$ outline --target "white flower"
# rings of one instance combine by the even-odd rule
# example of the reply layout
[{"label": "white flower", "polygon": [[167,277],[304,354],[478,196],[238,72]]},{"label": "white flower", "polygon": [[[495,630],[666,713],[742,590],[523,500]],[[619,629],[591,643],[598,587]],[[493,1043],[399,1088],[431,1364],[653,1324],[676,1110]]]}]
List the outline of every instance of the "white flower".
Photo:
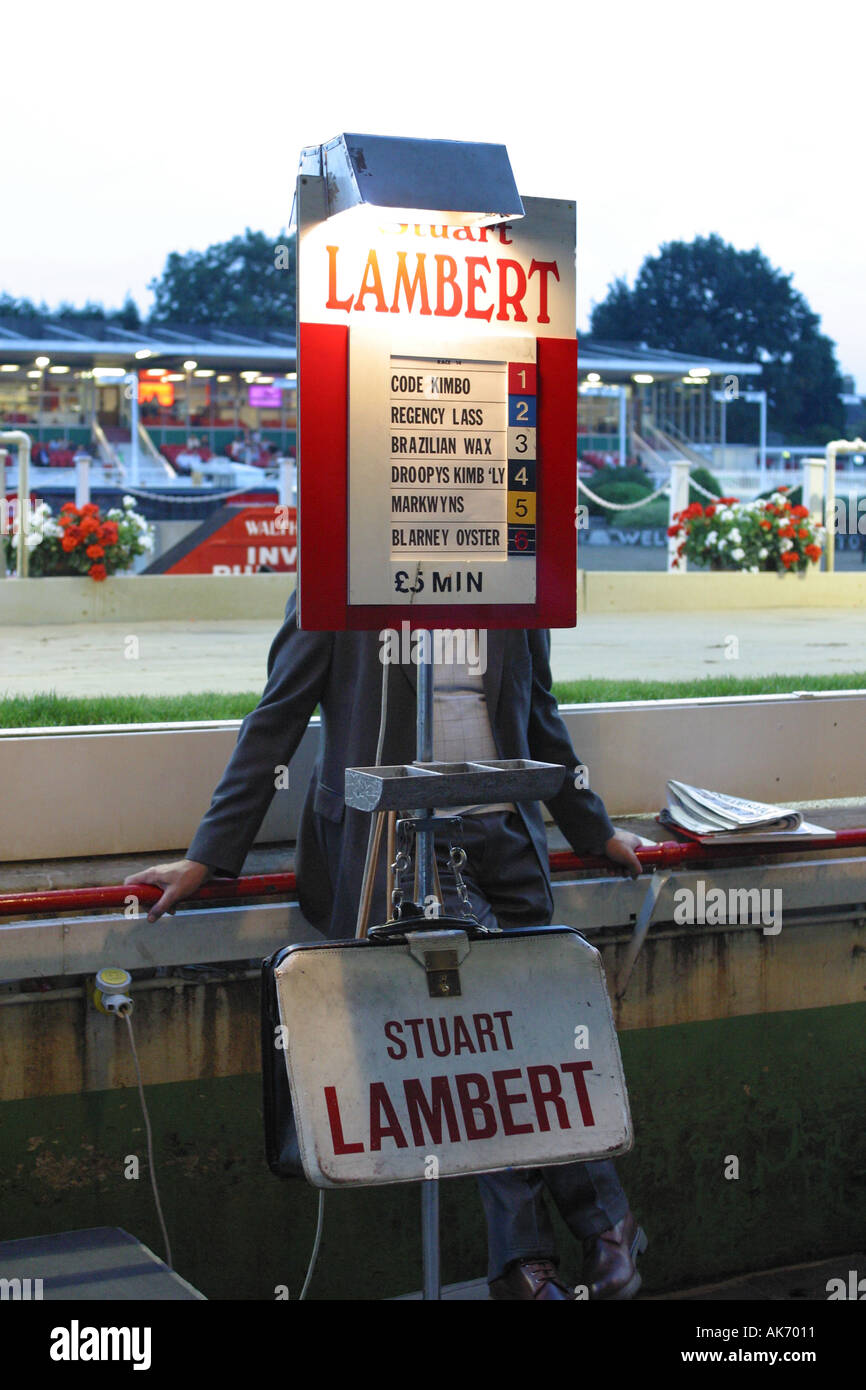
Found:
[{"label": "white flower", "polygon": [[717,514],[720,520],[725,522],[733,520],[734,516],[734,513],[730,507],[724,507]]},{"label": "white flower", "polygon": [[140,538],[140,544],[145,551],[149,552],[153,550],[154,546],[153,538],[148,533]]},{"label": "white flower", "polygon": [[25,545],[28,551],[34,550],[41,542],[43,538],[42,534],[39,532],[31,532],[25,536]]},{"label": "white flower", "polygon": [[122,499],[124,508],[129,509],[135,507],[135,498],[130,495],[124,495]]},{"label": "white flower", "polygon": [[738,528],[734,527],[729,534],[729,539],[736,544],[740,544],[742,539],[741,534]]},{"label": "white flower", "polygon": [[714,530],[707,535],[705,544],[709,547],[714,546],[718,539],[718,533]]},{"label": "white flower", "polygon": [[737,547],[731,551],[731,556],[734,560],[739,561],[743,559],[745,554],[744,549]]},{"label": "white flower", "polygon": [[761,547],[763,548],[759,549],[758,556],[759,559],[764,559],[768,556],[768,551],[766,547]]},{"label": "white flower", "polygon": [[721,549],[727,546],[727,538],[721,538],[718,543],[718,548]]},{"label": "white flower", "polygon": [[787,551],[793,548],[793,542],[790,538],[786,538],[781,541],[780,549],[783,552]]}]

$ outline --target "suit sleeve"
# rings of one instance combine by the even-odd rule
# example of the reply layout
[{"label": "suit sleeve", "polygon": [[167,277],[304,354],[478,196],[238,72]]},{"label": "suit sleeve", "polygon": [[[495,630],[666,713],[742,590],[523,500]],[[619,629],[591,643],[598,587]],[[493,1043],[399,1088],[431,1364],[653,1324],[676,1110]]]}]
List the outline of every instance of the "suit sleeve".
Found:
[{"label": "suit sleeve", "polygon": [[552,690],[552,677],[550,667],[550,636],[548,631],[536,630],[527,632],[532,665],[532,691],[529,732],[529,745],[533,759],[566,765],[569,772],[561,791],[547,803],[556,823],[577,853],[601,853],[615,831],[601,799],[588,788],[579,789],[574,786],[573,770],[581,761],[575,752]]},{"label": "suit sleeve", "polygon": [[232,876],[238,876],[274,795],[276,770],[279,765],[289,765],[325,687],[333,650],[334,633],[300,631],[297,626],[294,594],[288,603],[284,624],[274,639],[268,657],[268,681],[258,706],[244,719],[235,748],[189,848],[186,856]]}]

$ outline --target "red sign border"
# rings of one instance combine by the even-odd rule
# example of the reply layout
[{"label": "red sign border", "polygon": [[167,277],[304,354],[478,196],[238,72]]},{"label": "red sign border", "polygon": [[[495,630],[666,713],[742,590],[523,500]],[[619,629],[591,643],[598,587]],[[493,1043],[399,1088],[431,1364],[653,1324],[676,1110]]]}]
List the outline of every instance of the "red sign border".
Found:
[{"label": "red sign border", "polygon": [[[577,608],[577,343],[576,339],[537,338],[538,403],[537,432],[538,473],[536,535],[536,600],[534,604],[348,605],[348,326],[301,322],[299,333],[298,623],[303,629],[377,631],[409,621],[410,629],[483,627],[488,629],[574,627]],[[305,547],[304,514],[312,517],[310,544]]]}]

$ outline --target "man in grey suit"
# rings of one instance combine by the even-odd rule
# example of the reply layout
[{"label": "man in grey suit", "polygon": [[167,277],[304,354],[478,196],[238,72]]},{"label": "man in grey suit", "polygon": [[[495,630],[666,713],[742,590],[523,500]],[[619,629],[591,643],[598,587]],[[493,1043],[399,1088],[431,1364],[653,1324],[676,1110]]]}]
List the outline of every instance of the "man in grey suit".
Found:
[{"label": "man in grey suit", "polygon": [[[267,686],[257,707],[243,722],[238,743],[184,860],[153,867],[126,880],[156,884],[165,890],[148,915],[153,922],[218,873],[238,876],[273,796],[276,769],[289,763],[318,704],[321,710],[322,738],[299,829],[296,858],[299,903],[306,918],[331,938],[344,939],[354,934],[369,827],[367,814],[344,805],[344,769],[376,763],[383,674],[382,649],[377,632],[311,632],[298,629],[294,596],[269,654]],[[568,1227],[584,1242],[584,1277],[592,1298],[632,1298],[640,1284],[633,1257],[646,1242],[630,1211],[612,1162],[597,1162],[479,1176],[490,1244],[489,1280],[494,1298],[554,1300],[574,1298],[557,1277],[553,1235],[541,1190],[547,1185]],[[574,768],[578,761],[551,690],[548,632],[507,630],[487,633],[487,669],[462,694],[473,708],[474,757],[532,758]],[[549,923],[552,909],[547,840],[541,809],[535,801],[465,816],[464,846],[468,856],[464,874],[478,919],[508,927]],[[637,837],[615,830],[598,795],[567,777],[563,788],[547,805],[574,850],[605,855],[617,871],[638,875]],[[411,763],[415,755],[415,666],[386,664],[388,712],[380,763]],[[437,844],[445,911],[454,910],[456,890],[441,844]],[[385,920],[384,874],[379,873],[372,920]]]}]

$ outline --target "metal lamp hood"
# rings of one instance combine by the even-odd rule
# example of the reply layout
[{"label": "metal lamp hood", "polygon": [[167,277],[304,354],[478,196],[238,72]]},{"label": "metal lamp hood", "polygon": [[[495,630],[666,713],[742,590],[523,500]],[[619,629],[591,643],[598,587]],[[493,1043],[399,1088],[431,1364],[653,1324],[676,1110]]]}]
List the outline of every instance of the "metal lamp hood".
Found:
[{"label": "metal lamp hood", "polygon": [[318,175],[326,179],[328,217],[362,205],[398,212],[413,211],[435,212],[444,222],[505,222],[524,217],[524,211],[504,145],[344,133],[323,145],[306,148],[301,155],[299,175]]}]

